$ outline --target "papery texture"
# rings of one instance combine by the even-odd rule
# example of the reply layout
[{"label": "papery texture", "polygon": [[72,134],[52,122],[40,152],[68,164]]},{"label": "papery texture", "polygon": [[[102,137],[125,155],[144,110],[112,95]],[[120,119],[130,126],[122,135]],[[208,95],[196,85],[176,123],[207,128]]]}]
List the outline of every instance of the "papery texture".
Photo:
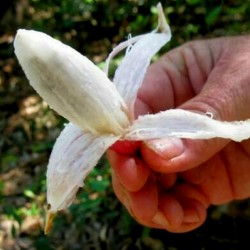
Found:
[{"label": "papery texture", "polygon": [[85,57],[70,47],[41,32],[23,30],[19,30],[14,42],[15,52],[23,69],[31,84],[36,90],[52,108],[67,119],[85,130],[95,133],[114,133],[119,134],[129,123],[127,116],[127,108],[122,98],[117,91],[114,85],[98,67]]},{"label": "papery texture", "polygon": [[113,81],[115,84],[120,94],[124,99],[129,109],[130,116],[134,114],[134,105],[137,95],[138,91],[141,86],[147,69],[153,56],[158,52],[160,48],[168,42],[171,38],[171,34],[169,26],[166,22],[164,14],[162,10],[161,5],[158,5],[158,12],[159,18],[157,31],[141,36],[139,40],[138,40],[133,46],[131,42],[131,47],[128,47],[126,54],[116,71]]},{"label": "papery texture", "polygon": [[208,116],[195,113],[188,111],[178,109],[165,111],[154,115],[148,115],[140,116],[129,128],[125,137],[125,139],[130,140],[145,140],[158,139],[166,137],[175,137],[197,139],[207,139],[217,137],[230,139],[236,141],[241,141],[250,138],[250,119],[245,121],[226,122],[215,120]]},{"label": "papery texture", "polygon": [[124,41],[120,43],[116,46],[114,48],[109,54],[106,60],[105,61],[105,65],[103,70],[108,76],[109,71],[110,61],[119,53],[123,50],[131,46],[143,37],[145,35],[140,35],[133,37],[132,38],[129,34],[128,40]]},{"label": "papery texture", "polygon": [[120,94],[124,99],[129,108],[129,113],[132,114],[134,113],[134,103],[136,99],[138,91],[141,86],[151,59],[162,46],[170,39],[169,35],[162,33],[163,34],[155,33],[151,33],[146,35],[137,42],[126,54],[124,58],[116,71],[113,81],[115,83]]},{"label": "papery texture", "polygon": [[83,180],[89,172],[96,164],[108,147],[114,143],[119,137],[108,135],[97,136],[90,133],[86,133],[76,126],[71,123],[69,123],[64,129],[56,141],[49,161],[47,173],[47,201],[50,206],[50,211],[55,211],[65,209],[74,201],[77,190],[83,186]]}]

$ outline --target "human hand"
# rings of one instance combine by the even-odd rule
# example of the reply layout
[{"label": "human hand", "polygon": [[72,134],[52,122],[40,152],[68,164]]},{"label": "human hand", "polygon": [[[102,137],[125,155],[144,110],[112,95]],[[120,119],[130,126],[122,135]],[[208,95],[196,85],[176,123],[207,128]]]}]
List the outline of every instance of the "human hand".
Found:
[{"label": "human hand", "polygon": [[[130,152],[124,154],[122,149],[126,146],[124,142],[120,142],[114,146],[113,150],[109,150],[108,155],[112,168],[112,178],[114,190],[118,198],[126,207],[133,217],[142,224],[150,227],[161,228],[173,232],[186,232],[198,227],[203,223],[206,217],[206,210],[210,204],[220,204],[234,200],[250,197],[250,139],[239,143],[223,139],[196,140],[171,138],[167,138],[159,140],[129,144]],[[250,118],[250,112],[249,108],[250,102],[250,36],[223,38],[191,42],[186,44],[167,53],[156,62],[150,66],[137,100],[135,109],[136,115],[148,113],[154,113],[171,108],[180,108],[189,110],[194,112],[211,113],[215,119],[224,121],[243,120]]]}]

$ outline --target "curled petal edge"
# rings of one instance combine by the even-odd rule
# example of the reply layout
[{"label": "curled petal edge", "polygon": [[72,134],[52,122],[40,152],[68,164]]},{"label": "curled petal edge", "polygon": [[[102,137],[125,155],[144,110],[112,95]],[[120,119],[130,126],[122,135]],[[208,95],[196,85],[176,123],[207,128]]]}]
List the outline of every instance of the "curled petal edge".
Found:
[{"label": "curled petal edge", "polygon": [[171,39],[171,33],[169,25],[167,24],[161,4],[157,4],[158,12],[158,24],[157,28],[153,32],[143,35],[138,36],[131,38],[124,42],[119,44],[110,54],[106,61],[106,65],[105,72],[108,73],[108,68],[110,60],[119,52],[127,47],[125,56],[116,70],[115,75],[113,81],[116,86],[118,91],[125,101],[129,109],[130,119],[133,120],[134,109],[134,105],[137,95],[139,88],[140,88],[146,73],[148,67],[152,58],[160,49],[164,45]]},{"label": "curled petal edge", "polygon": [[47,224],[44,231],[49,231],[53,220],[54,215],[57,211],[66,209],[70,205],[72,204],[79,188],[83,186],[83,182],[88,173],[95,167],[101,157],[112,144],[119,139],[119,136],[107,135],[94,135],[90,133],[82,131],[80,128],[71,123],[68,123],[57,139],[51,154],[48,166],[47,175],[47,197],[48,209]]},{"label": "curled petal edge", "polygon": [[160,139],[166,137],[174,137],[196,139],[208,139],[217,137],[220,138],[230,139],[238,142],[250,138],[250,119],[243,121],[235,121],[231,122],[221,121],[215,120],[208,116],[184,110],[178,109],[172,109],[174,110],[169,110],[152,115],[147,115],[141,116],[129,127],[125,136],[125,140],[143,140]]}]

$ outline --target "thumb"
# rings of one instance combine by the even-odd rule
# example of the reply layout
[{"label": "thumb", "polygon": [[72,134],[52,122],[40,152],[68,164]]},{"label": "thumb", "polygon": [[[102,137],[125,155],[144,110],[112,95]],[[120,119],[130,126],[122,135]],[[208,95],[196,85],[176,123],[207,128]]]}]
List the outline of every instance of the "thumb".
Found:
[{"label": "thumb", "polygon": [[184,171],[192,168],[196,167],[205,162],[215,154],[221,150],[228,142],[227,140],[223,139],[196,140],[190,139],[168,138],[164,138],[150,141],[143,143],[141,147],[141,153],[144,160],[148,166],[157,172],[166,173],[171,173]]},{"label": "thumb", "polygon": [[[145,142],[142,144],[141,149],[142,156],[146,163],[155,171],[167,173],[184,171],[198,166],[209,159],[227,145],[230,141],[222,138],[206,139],[207,140],[195,139],[164,138]],[[213,119],[224,121],[244,120],[250,117],[249,111],[246,111],[246,107],[249,107],[249,98],[245,90],[246,88],[242,87],[243,82],[236,79],[229,80],[225,74],[224,78],[220,77],[213,81],[214,78],[208,79],[207,83],[203,90],[196,97],[182,104],[179,108],[199,113],[208,113],[212,115]],[[234,81],[239,83],[237,86],[230,83]],[[250,80],[248,76],[248,81]]]}]

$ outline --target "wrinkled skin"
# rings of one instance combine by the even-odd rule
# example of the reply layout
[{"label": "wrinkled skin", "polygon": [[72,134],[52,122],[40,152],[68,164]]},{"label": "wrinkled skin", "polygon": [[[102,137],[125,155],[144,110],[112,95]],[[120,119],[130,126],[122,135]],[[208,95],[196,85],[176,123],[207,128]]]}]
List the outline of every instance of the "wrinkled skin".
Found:
[{"label": "wrinkled skin", "polygon": [[[133,217],[142,224],[151,227],[164,229],[173,232],[186,232],[197,228],[205,221],[207,208],[212,204],[216,205],[250,197],[250,139],[239,143],[221,139],[200,140],[176,139],[172,138],[139,143],[129,151],[116,150],[116,147],[122,149],[123,142],[119,142],[107,153],[112,167],[112,178],[114,190],[118,198],[125,206]],[[202,113],[211,112],[215,119],[227,121],[250,119],[250,36],[240,36],[190,42],[165,54],[155,63],[150,66],[136,102],[136,115],[148,113],[154,113],[171,108],[180,108]]]}]

